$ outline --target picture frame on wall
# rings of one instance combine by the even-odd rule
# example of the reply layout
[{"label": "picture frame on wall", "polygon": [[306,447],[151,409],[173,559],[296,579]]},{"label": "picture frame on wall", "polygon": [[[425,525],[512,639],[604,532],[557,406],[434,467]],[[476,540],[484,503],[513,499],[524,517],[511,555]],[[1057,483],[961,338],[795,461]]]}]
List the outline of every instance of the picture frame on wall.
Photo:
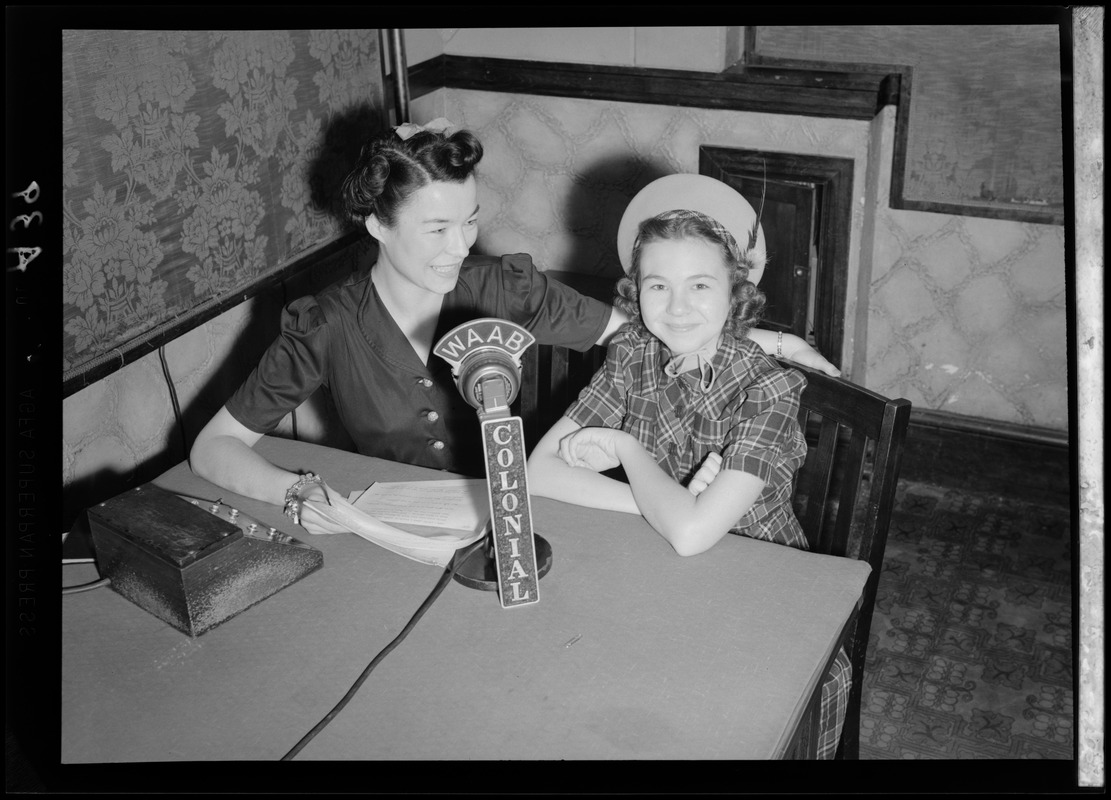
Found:
[{"label": "picture frame on wall", "polygon": [[1068,55],[1061,43],[1066,17],[1059,21],[1049,18],[1008,24],[1006,19],[990,26],[960,25],[757,26],[746,28],[745,62],[752,65],[815,67],[846,71],[883,69],[900,77],[890,201],[891,208],[1050,224],[1064,224],[1066,211],[1064,170],[1065,88]]}]

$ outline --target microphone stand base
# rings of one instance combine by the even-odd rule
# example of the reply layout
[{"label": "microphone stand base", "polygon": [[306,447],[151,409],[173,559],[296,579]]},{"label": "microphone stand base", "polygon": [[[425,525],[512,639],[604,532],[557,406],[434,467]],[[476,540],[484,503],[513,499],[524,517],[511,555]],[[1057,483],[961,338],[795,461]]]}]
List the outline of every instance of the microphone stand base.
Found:
[{"label": "microphone stand base", "polygon": [[[482,547],[472,553],[455,571],[454,580],[470,588],[486,591],[497,591],[499,584],[496,560],[490,547]],[[541,536],[534,534],[534,544],[538,574],[538,579],[543,578],[550,570],[553,558],[550,544]]]}]

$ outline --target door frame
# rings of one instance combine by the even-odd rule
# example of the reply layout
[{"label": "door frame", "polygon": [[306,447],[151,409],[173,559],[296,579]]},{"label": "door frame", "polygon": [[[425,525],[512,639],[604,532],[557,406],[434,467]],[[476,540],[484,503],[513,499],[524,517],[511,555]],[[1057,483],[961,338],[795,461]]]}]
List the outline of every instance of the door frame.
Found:
[{"label": "door frame", "polygon": [[841,368],[847,301],[851,232],[854,162],[851,158],[817,156],[752,149],[703,145],[699,147],[699,173],[715,178],[739,190],[744,181],[769,181],[810,184],[815,187],[817,209],[815,227],[817,246],[814,307],[815,311],[814,344],[825,357]]}]

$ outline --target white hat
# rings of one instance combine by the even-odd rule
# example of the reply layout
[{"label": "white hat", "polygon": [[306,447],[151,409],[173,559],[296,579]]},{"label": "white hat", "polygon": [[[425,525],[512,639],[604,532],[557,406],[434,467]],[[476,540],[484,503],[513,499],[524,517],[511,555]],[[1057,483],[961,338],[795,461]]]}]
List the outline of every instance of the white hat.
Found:
[{"label": "white hat", "polygon": [[760,279],[766,254],[765,239],[754,209],[742,195],[730,186],[709,176],[694,174],[673,174],[655,180],[639,191],[630,202],[621,219],[617,237],[618,254],[624,271],[628,273],[632,265],[632,253],[641,222],[666,211],[684,209],[699,212],[716,220],[732,235],[742,253],[749,252],[753,229],[757,239],[751,248],[754,264],[760,265],[750,269],[748,279],[756,285]]}]

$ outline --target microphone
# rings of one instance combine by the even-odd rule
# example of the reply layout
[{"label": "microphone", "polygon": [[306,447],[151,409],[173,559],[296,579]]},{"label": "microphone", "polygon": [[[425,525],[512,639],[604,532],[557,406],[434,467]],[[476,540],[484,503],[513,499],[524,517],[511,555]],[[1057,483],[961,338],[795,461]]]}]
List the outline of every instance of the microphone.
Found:
[{"label": "microphone", "polygon": [[520,390],[521,356],[536,340],[524,327],[496,318],[484,318],[466,322],[445,334],[432,351],[451,365],[453,378],[463,398],[475,409],[482,429],[487,484],[491,514],[491,529],[486,546],[475,551],[456,569],[455,580],[471,588],[498,592],[503,609],[536,603],[539,599],[539,579],[549,572],[552,562],[551,545],[533,531],[531,504],[528,489],[522,418],[511,414],[510,407]]}]

